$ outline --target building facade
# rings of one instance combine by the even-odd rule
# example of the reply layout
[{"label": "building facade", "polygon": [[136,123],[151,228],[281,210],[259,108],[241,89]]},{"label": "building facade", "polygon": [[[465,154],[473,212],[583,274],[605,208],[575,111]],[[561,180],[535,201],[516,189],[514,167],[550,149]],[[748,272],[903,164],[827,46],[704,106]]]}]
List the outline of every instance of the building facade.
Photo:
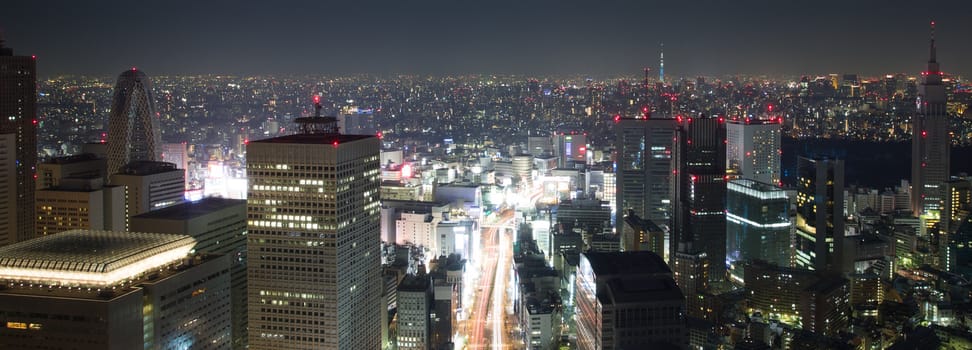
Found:
[{"label": "building facade", "polygon": [[795,266],[819,271],[848,272],[844,263],[845,242],[844,191],[844,161],[834,159],[799,157],[797,163],[797,211],[795,225]]},{"label": "building facade", "polygon": [[3,198],[0,202],[0,245],[29,239],[33,236],[35,219],[34,211],[35,169],[37,161],[37,124],[36,59],[32,56],[16,56],[11,48],[5,48],[0,37],[0,117],[0,156],[0,169],[7,168],[10,176],[0,183]]},{"label": "building facade", "polygon": [[159,117],[156,112],[152,83],[146,74],[135,68],[122,72],[119,76],[115,85],[108,128],[108,174],[111,175],[119,172],[121,168],[133,161],[161,161],[161,131],[159,125]]},{"label": "building facade", "polygon": [[789,200],[784,190],[774,185],[746,179],[731,180],[727,185],[726,217],[727,221],[727,261],[731,280],[737,283],[743,283],[745,262],[754,259],[764,260],[779,266],[790,266],[792,253],[791,244],[791,233],[792,225],[789,219]]},{"label": "building facade", "polygon": [[732,178],[743,178],[771,184],[780,184],[781,174],[780,168],[781,144],[781,119],[775,118],[763,120],[754,119],[732,120],[727,122],[727,135],[726,162],[727,170]]},{"label": "building facade", "polygon": [[79,349],[230,349],[229,260],[227,256],[206,255],[189,256],[195,241],[189,236],[149,233],[76,230],[26,241],[0,248],[0,281],[6,286],[0,293],[0,347],[7,349]]},{"label": "building facade", "polygon": [[249,192],[247,200],[248,232],[247,256],[249,349],[376,349],[380,348],[382,302],[378,192],[380,180],[379,167],[379,140],[376,136],[339,135],[332,125],[322,130],[306,124],[298,134],[250,142],[247,146]]},{"label": "building facade", "polygon": [[912,180],[911,202],[914,216],[929,215],[937,220],[944,197],[944,183],[949,180],[951,137],[949,130],[949,120],[947,110],[947,98],[941,70],[936,57],[936,48],[934,36],[934,24],[932,24],[932,36],[930,42],[929,58],[926,69],[922,74],[922,81],[918,88],[917,109],[916,115],[912,119]]},{"label": "building facade", "polygon": [[229,259],[232,338],[232,349],[244,349],[246,344],[247,308],[246,251],[246,201],[214,197],[209,197],[193,202],[187,202],[161,209],[148,212],[132,217],[130,224],[132,231],[143,232],[154,232],[186,235],[194,238],[197,242],[194,248],[197,253],[224,255]]},{"label": "building facade", "polygon": [[616,200],[615,223],[620,223],[629,210],[633,210],[639,217],[650,220],[660,226],[669,226],[672,213],[672,159],[675,119],[650,119],[616,118],[615,169]]},{"label": "building facade", "polygon": [[678,118],[672,171],[675,181],[673,187],[673,202],[675,207],[669,251],[676,251],[678,245],[684,242],[691,242],[694,248],[706,253],[710,260],[708,277],[713,280],[724,280],[726,270],[726,218],[725,214],[726,178],[725,154],[726,140],[725,119],[721,117],[703,115],[697,118]]}]

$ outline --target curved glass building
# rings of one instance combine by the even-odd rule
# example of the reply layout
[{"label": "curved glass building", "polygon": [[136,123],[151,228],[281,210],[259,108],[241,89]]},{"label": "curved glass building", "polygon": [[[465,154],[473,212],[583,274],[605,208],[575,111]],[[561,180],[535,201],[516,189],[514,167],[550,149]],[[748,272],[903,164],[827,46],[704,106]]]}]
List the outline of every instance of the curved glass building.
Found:
[{"label": "curved glass building", "polygon": [[109,119],[108,140],[108,168],[109,174],[115,174],[125,165],[132,161],[140,160],[149,161],[161,161],[161,135],[158,118],[155,110],[151,82],[146,74],[133,68],[120,73],[115,87],[111,111]]}]

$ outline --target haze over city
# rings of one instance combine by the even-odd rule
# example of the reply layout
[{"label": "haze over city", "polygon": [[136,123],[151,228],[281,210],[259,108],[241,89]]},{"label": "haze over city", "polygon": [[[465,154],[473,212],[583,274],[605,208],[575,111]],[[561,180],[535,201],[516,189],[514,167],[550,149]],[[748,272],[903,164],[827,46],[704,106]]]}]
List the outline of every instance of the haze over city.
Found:
[{"label": "haze over city", "polygon": [[[941,42],[950,44],[941,54],[942,61],[959,63],[972,61],[972,47],[963,44],[972,26],[966,18],[972,7],[968,1],[823,1],[801,2],[779,1],[488,1],[470,2],[440,1],[175,1],[140,3],[111,0],[92,3],[58,0],[10,2],[0,14],[0,28],[6,29],[7,42],[22,52],[39,55],[43,76],[63,74],[115,74],[118,67],[137,66],[156,74],[331,74],[370,73],[439,74],[618,75],[656,66],[660,45],[664,42],[670,75],[691,77],[741,74],[785,76],[852,72],[871,75],[913,71],[914,63],[923,61],[927,22],[939,21]],[[948,72],[968,75],[970,68],[955,64]]]}]

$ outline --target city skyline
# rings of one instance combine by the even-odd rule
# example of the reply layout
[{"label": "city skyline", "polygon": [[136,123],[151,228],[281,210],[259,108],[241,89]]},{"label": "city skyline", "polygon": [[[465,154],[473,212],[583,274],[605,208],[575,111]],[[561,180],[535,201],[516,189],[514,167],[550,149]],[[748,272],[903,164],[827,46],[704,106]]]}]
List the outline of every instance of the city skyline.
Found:
[{"label": "city skyline", "polygon": [[[297,1],[271,6],[258,3],[142,4],[136,10],[125,4],[109,4],[93,9],[67,2],[58,4],[18,2],[0,16],[0,25],[9,46],[16,47],[20,53],[38,55],[42,75],[73,74],[110,74],[134,65],[153,74],[315,74],[390,73],[442,74],[489,73],[530,74],[620,74],[650,67],[656,77],[662,42],[668,57],[666,76],[749,74],[788,75],[835,73],[879,74],[918,71],[914,64],[921,61],[929,21],[938,22],[942,62],[968,62],[972,49],[962,45],[962,34],[972,31],[972,24],[960,18],[972,5],[957,1],[933,1],[919,9],[874,1],[846,3],[825,1],[808,8],[793,4],[769,4],[757,1],[727,4],[705,1],[688,4],[626,2],[594,5],[577,2],[481,3],[471,5],[434,1],[421,3],[375,2],[334,4]],[[969,68],[956,65],[947,73],[969,75]]]}]

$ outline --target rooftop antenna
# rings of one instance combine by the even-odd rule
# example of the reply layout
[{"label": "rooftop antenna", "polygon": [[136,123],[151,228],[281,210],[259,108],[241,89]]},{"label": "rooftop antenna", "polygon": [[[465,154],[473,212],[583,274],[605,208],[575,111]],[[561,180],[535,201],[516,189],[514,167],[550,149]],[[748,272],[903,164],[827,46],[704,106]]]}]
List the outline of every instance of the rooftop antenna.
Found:
[{"label": "rooftop antenna", "polygon": [[339,133],[339,128],[337,125],[337,118],[332,116],[321,116],[321,111],[322,107],[319,95],[315,95],[313,99],[315,110],[315,115],[312,117],[303,117],[294,119],[298,126],[298,134],[335,134]]}]

